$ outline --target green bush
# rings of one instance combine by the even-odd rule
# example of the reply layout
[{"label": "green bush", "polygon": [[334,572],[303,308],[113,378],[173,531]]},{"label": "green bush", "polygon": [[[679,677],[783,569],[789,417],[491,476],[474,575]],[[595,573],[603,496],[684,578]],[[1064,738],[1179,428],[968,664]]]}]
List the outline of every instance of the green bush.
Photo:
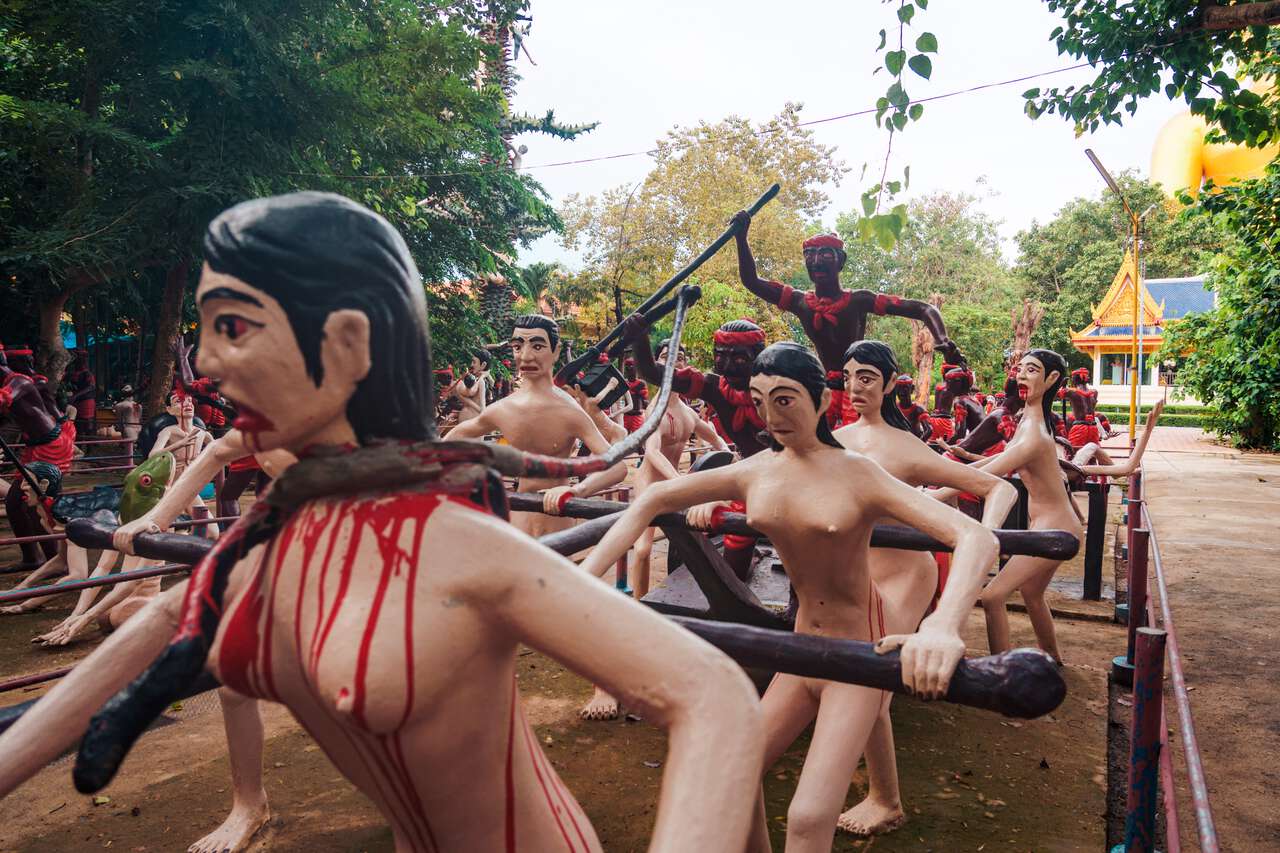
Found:
[{"label": "green bush", "polygon": [[[1170,414],[1166,408],[1159,421],[1159,426],[1171,426],[1209,428],[1212,416],[1208,414]],[[1128,413],[1115,413],[1105,412],[1113,426],[1128,426]],[[1145,416],[1140,416],[1138,421],[1140,426],[1145,422]]]},{"label": "green bush", "polygon": [[[1215,410],[1202,406],[1167,404],[1164,410],[1164,416],[1176,414],[1203,416],[1216,414]],[[1114,413],[1128,415],[1129,405],[1125,404],[1098,404],[1097,411],[1107,414],[1109,418]],[[1151,410],[1153,404],[1144,402],[1138,409],[1143,415]]]},{"label": "green bush", "polygon": [[1202,193],[1194,215],[1213,217],[1214,222],[1237,238],[1215,260],[1209,278],[1219,297],[1215,310],[1190,316],[1170,328],[1158,358],[1186,356],[1178,380],[1189,391],[1218,410],[1211,418],[1211,428],[1231,437],[1239,447],[1280,451],[1280,300],[1280,231],[1276,226],[1276,211],[1280,209],[1280,165],[1273,161],[1263,178],[1236,183],[1213,193]]}]

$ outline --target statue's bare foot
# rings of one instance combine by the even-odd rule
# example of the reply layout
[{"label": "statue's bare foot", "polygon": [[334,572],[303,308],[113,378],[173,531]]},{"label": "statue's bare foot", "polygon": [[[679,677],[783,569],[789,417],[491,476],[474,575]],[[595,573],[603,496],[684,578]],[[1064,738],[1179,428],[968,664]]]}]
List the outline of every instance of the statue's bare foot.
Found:
[{"label": "statue's bare foot", "polygon": [[264,798],[258,804],[249,807],[243,806],[237,802],[224,822],[215,830],[192,844],[187,853],[237,853],[246,849],[254,837],[270,818],[269,808]]},{"label": "statue's bare foot", "polygon": [[867,837],[888,833],[901,827],[906,821],[906,817],[899,804],[888,805],[877,802],[868,797],[860,803],[841,814],[837,824],[839,830],[860,837]]},{"label": "statue's bare foot", "polygon": [[597,686],[593,696],[580,712],[580,717],[585,720],[612,720],[618,718],[619,708],[617,700],[612,696]]}]

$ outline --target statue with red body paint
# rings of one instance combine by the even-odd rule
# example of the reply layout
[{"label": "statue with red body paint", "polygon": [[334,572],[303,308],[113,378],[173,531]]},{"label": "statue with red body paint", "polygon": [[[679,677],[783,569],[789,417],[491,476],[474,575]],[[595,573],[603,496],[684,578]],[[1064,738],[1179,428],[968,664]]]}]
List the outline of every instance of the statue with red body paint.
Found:
[{"label": "statue with red body paint", "polygon": [[626,698],[650,721],[668,727],[669,751],[650,849],[680,853],[745,847],[762,768],[763,728],[756,692],[742,671],[720,652],[634,601],[624,598],[505,522],[506,499],[489,450],[472,442],[436,442],[426,305],[420,276],[403,240],[383,218],[345,198],[326,193],[300,193],[239,204],[214,219],[205,237],[203,273],[196,294],[202,336],[198,365],[238,407],[237,429],[250,453],[289,450],[300,457],[181,583],[164,592],[123,625],[0,738],[0,797],[36,773],[84,732],[94,710],[115,695],[92,722],[77,767],[77,782],[90,791],[106,783],[133,736],[205,668],[238,694],[284,703],[336,766],[380,809],[399,851],[601,850],[583,809],[559,779],[522,712],[515,665],[521,645],[532,646]]},{"label": "statue with red body paint", "polygon": [[921,321],[935,337],[936,348],[953,361],[963,365],[964,358],[956,344],[948,337],[942,318],[936,307],[925,302],[863,289],[847,291],[840,287],[839,274],[847,261],[841,238],[831,234],[814,236],[805,241],[802,247],[807,274],[814,287],[813,291],[799,291],[781,283],[760,278],[747,239],[751,216],[745,211],[738,211],[731,220],[737,227],[735,234],[741,282],[752,294],[797,316],[827,373],[828,385],[836,396],[826,416],[832,425],[855,416],[852,408],[846,405],[843,382],[843,355],[849,345],[865,338],[868,314],[904,317]]},{"label": "statue with red body paint", "polygon": [[[934,403],[930,415],[932,430],[929,441],[949,441],[955,435],[955,423],[953,403],[955,394],[944,380],[934,386]],[[958,366],[944,363],[942,367],[943,376]]]},{"label": "statue with red body paint", "polygon": [[984,414],[983,406],[974,398],[972,389],[973,373],[966,366],[954,366],[945,372],[944,379],[952,398],[952,411],[955,438],[959,439],[964,437],[982,421]]},{"label": "statue with red body paint", "polygon": [[[18,457],[24,464],[41,460],[54,465],[64,475],[70,471],[75,447],[76,429],[74,424],[60,417],[50,406],[32,373],[31,350],[24,348],[11,348],[7,351],[0,345],[0,416],[7,416],[19,429],[23,445]],[[44,532],[34,508],[23,502],[20,488],[9,488],[5,496],[5,509],[15,536],[35,536]],[[43,562],[39,557],[42,551],[47,559],[52,558],[57,551],[55,542],[42,542],[39,547],[31,543],[21,544],[23,562],[34,567]],[[12,483],[17,483],[21,475],[16,472],[10,479]]]},{"label": "statue with red body paint", "polygon": [[77,433],[92,436],[96,431],[96,398],[97,392],[96,379],[93,372],[89,367],[87,350],[82,349],[75,350],[68,380],[72,386],[73,392],[68,402],[76,408],[76,423]]},{"label": "statue with red body paint", "polygon": [[1072,371],[1070,384],[1063,389],[1063,396],[1070,404],[1072,410],[1066,422],[1067,437],[1073,447],[1078,450],[1088,443],[1101,441],[1112,434],[1111,424],[1104,416],[1096,412],[1098,393],[1096,389],[1089,387],[1090,371],[1083,367]]},{"label": "statue with red body paint", "polygon": [[[740,457],[745,459],[767,448],[762,438],[765,425],[751,399],[749,388],[752,366],[756,357],[765,347],[765,334],[754,322],[743,319],[724,323],[713,335],[714,371],[705,373],[688,366],[676,370],[672,386],[673,391],[691,399],[701,399],[713,409],[720,435],[734,445]],[[642,314],[634,314],[626,320],[624,333],[631,344],[638,373],[647,380],[656,384],[661,381],[661,371],[654,359],[646,320]],[[748,577],[756,543],[754,537],[726,534],[722,540],[725,559],[741,579]],[[744,512],[744,507],[738,503],[725,503],[729,511]]]},{"label": "statue with red body paint", "polygon": [[648,402],[648,392],[647,383],[638,377],[634,358],[629,357],[624,360],[624,367],[623,371],[630,394],[629,406],[623,417],[623,424],[628,433],[635,432],[642,425],[644,418],[644,412]]},{"label": "statue with red body paint", "polygon": [[896,404],[906,420],[911,432],[926,441],[931,437],[933,429],[932,421],[927,410],[913,401],[914,381],[912,377],[904,374],[898,377],[895,382],[895,390]]}]

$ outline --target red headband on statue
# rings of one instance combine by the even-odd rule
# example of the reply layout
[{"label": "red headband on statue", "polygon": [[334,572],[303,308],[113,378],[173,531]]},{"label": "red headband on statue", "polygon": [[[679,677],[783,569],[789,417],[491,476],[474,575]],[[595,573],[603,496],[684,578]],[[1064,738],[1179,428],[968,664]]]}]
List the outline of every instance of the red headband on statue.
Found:
[{"label": "red headband on statue", "polygon": [[1085,378],[1087,380],[1089,378],[1090,372],[1087,368],[1078,368],[1072,372],[1072,376],[1075,377],[1077,376]]},{"label": "red headband on statue", "polygon": [[629,367],[635,365],[635,359],[629,357],[624,360],[624,366]]},{"label": "red headband on statue", "polygon": [[766,341],[763,330],[739,331],[729,331],[717,330],[713,335],[714,343],[723,346],[751,346],[757,344],[762,344]]},{"label": "red headband on statue", "polygon": [[837,236],[833,234],[820,234],[803,241],[802,249],[813,248],[829,248],[843,250],[844,246],[843,241]]},{"label": "red headband on statue", "polygon": [[911,376],[904,375],[897,379],[895,384],[899,387],[914,386],[914,381]]}]

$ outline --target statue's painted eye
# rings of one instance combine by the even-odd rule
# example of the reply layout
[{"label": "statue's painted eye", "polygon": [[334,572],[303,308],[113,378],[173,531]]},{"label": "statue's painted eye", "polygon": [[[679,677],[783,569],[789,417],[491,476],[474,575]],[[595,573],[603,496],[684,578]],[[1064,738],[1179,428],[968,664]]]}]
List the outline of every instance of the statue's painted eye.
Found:
[{"label": "statue's painted eye", "polygon": [[139,484],[144,487],[149,487],[153,481],[152,477],[148,474],[142,474],[139,479]]}]

